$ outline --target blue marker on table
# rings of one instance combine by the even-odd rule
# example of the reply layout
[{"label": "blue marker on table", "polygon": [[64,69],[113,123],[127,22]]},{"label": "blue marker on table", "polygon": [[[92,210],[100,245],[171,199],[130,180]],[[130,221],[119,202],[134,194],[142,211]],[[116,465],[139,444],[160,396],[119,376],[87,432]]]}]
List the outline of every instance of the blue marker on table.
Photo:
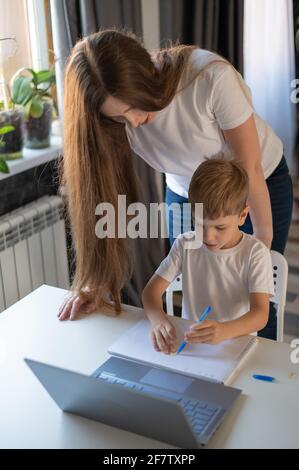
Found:
[{"label": "blue marker on table", "polygon": [[[199,319],[198,319],[197,323],[199,323],[203,321],[207,316],[210,312],[211,310],[211,306],[208,306],[203,313]],[[185,340],[184,340],[179,347],[177,351],[177,355],[178,354],[183,350],[187,343]]]},{"label": "blue marker on table", "polygon": [[257,374],[253,374],[252,377],[258,380],[260,380],[270,382],[274,382],[276,379],[274,377],[263,375]]}]

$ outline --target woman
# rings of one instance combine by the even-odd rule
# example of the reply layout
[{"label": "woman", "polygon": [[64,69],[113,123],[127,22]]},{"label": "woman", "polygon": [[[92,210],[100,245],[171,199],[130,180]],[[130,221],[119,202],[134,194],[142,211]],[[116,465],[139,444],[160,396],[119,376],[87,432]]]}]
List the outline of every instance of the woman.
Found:
[{"label": "woman", "polygon": [[131,274],[129,243],[126,239],[97,239],[94,230],[96,222],[95,208],[100,201],[110,202],[117,208],[117,194],[127,194],[127,204],[138,200],[138,191],[131,158],[132,149],[155,169],[166,173],[167,191],[167,203],[187,201],[188,187],[191,176],[201,161],[228,148],[248,173],[250,185],[249,197],[250,215],[244,229],[264,242],[267,246],[282,252],[285,247],[292,211],[292,185],[283,153],[282,143],[269,126],[254,112],[249,91],[242,78],[229,62],[217,55],[194,46],[179,46],[150,53],[144,48],[138,38],[132,34],[113,30],[105,30],[85,38],[76,44],[69,59],[65,75],[63,182],[67,191],[69,212],[76,254],[76,270],[72,288],[73,296],[62,306],[58,315],[60,319],[75,318],[79,310],[88,312],[104,304],[111,305],[111,299],[116,312],[120,311],[120,290]]}]

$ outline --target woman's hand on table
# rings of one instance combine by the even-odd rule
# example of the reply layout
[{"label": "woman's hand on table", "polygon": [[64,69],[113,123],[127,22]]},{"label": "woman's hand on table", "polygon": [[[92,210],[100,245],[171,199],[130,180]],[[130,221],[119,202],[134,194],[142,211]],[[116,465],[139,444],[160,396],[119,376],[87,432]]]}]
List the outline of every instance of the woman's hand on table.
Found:
[{"label": "woman's hand on table", "polygon": [[74,294],[67,298],[60,308],[58,315],[58,319],[62,321],[67,319],[74,320],[78,317],[80,313],[85,313],[87,314],[93,312],[96,308],[96,304],[94,299],[88,289],[87,289],[78,294]]}]

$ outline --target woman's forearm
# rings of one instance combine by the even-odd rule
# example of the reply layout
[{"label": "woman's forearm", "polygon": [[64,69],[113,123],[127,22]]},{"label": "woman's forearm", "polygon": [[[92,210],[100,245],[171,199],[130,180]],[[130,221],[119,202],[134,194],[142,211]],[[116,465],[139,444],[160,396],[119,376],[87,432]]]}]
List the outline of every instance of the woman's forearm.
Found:
[{"label": "woman's forearm", "polygon": [[254,118],[252,114],[246,122],[235,128],[223,131],[225,138],[234,157],[243,167],[247,172],[249,179],[249,194],[248,201],[250,217],[252,221],[253,228],[255,236],[266,244],[270,248],[273,236],[272,215],[270,199],[268,190],[263,173],[262,166],[262,155],[257,131]]},{"label": "woman's forearm", "polygon": [[248,201],[250,217],[252,222],[254,235],[260,240],[263,241],[270,249],[273,236],[272,214],[269,193],[261,168],[253,169],[248,172],[249,180],[249,192]]}]

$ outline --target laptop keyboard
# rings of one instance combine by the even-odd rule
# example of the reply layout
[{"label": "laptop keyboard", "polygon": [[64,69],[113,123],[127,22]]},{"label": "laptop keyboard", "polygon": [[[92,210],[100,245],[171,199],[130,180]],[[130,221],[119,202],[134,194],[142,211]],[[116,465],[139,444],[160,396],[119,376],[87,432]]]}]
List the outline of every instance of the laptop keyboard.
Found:
[{"label": "laptop keyboard", "polygon": [[171,392],[171,391],[154,388],[150,386],[144,385],[144,386],[139,383],[132,382],[117,378],[104,373],[100,373],[96,377],[106,381],[109,383],[116,383],[123,386],[140,391],[147,392],[151,394],[176,400],[182,407],[196,435],[200,435],[205,430],[205,434],[209,434],[209,424],[213,425],[214,418],[224,411],[220,408],[202,400],[183,398],[179,394]]},{"label": "laptop keyboard", "polygon": [[196,434],[201,434],[208,425],[212,420],[216,414],[220,407],[213,406],[206,402],[197,400],[190,400],[182,398],[178,400],[181,403],[185,413],[187,416],[192,427]]}]

